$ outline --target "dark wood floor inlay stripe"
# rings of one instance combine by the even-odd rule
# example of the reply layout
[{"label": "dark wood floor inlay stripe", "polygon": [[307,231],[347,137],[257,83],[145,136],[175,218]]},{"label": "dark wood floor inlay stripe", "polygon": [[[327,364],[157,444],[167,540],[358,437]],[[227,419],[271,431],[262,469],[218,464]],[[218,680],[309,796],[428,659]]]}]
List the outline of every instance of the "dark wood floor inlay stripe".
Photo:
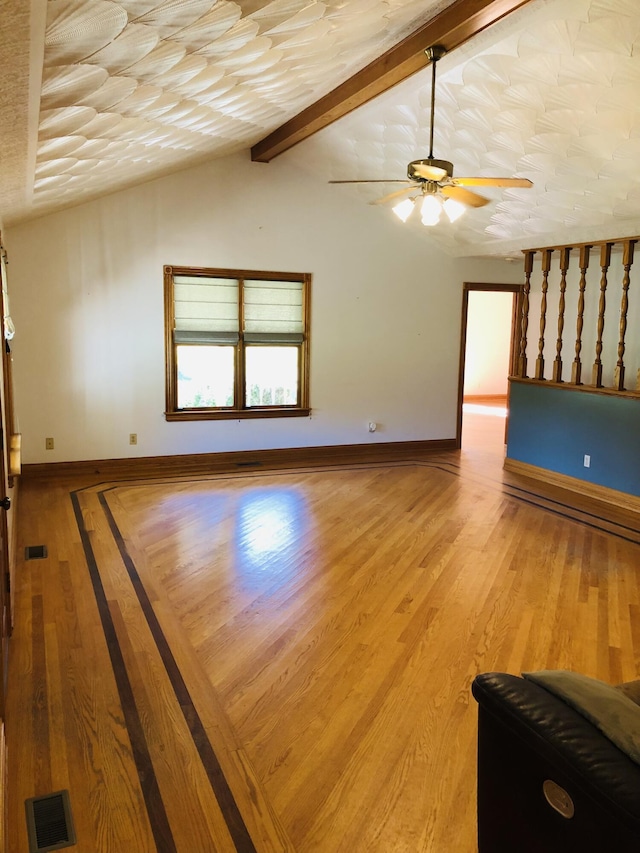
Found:
[{"label": "dark wood floor inlay stripe", "polygon": [[[481,485],[500,489],[506,495],[528,505],[550,512],[565,519],[577,522],[598,531],[606,533],[633,544],[640,544],[640,527],[627,524],[604,516],[608,508],[604,504],[598,507],[600,514],[594,510],[590,510],[571,502],[571,496],[567,494],[567,500],[562,500],[545,494],[542,487],[537,491],[505,480],[478,476],[477,480]],[[474,479],[462,467],[459,462],[441,461],[435,463],[420,461],[415,464],[453,474],[459,477],[464,476],[467,480]]]},{"label": "dark wood floor inlay stripe", "polygon": [[101,621],[102,629],[106,640],[127,730],[129,735],[133,755],[152,831],[157,848],[162,853],[177,853],[176,847],[139,715],[108,601],[106,597],[89,534],[86,528],[77,492],[72,492],[70,496]]},{"label": "dark wood floor inlay stripe", "polygon": [[106,489],[98,494],[99,500],[118,548],[166,671],[208,778],[238,853],[256,853],[254,845],[200,717],[196,709],[171,649],[158,620],[143,583],[106,499]]}]

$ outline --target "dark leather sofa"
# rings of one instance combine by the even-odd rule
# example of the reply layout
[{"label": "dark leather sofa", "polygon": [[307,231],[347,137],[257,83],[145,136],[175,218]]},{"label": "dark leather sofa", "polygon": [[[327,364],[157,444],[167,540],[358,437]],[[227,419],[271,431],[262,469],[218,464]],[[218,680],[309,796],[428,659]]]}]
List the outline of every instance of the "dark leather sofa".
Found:
[{"label": "dark leather sofa", "polygon": [[[478,703],[478,843],[480,853],[640,853],[640,765],[610,739],[589,719],[565,701],[533,681],[503,673],[484,673],[474,678],[472,693]],[[636,703],[640,715],[640,692],[623,688],[623,692]]]}]

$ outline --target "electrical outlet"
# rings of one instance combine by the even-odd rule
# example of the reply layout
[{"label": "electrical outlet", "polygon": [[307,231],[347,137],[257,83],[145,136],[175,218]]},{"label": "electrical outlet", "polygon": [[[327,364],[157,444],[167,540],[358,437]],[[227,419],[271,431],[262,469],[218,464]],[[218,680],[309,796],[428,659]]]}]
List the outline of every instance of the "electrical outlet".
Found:
[{"label": "electrical outlet", "polygon": [[375,422],[369,422],[368,425],[368,431],[372,433],[376,431],[377,427],[377,423]]},{"label": "electrical outlet", "polygon": [[137,445],[137,434],[132,432],[129,436],[129,444],[132,445]]},{"label": "electrical outlet", "polygon": [[45,449],[49,450],[53,450],[54,448],[54,438],[52,437],[47,437],[45,440]]},{"label": "electrical outlet", "polygon": [[583,463],[585,468],[589,468],[591,460],[590,455],[585,454]]}]

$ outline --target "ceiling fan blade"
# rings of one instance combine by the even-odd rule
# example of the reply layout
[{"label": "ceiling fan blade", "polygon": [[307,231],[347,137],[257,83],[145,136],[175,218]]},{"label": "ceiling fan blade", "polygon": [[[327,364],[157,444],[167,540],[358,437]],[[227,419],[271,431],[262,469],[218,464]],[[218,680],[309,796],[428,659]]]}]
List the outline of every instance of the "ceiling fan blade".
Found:
[{"label": "ceiling fan blade", "polygon": [[369,203],[374,205],[383,204],[396,198],[409,193],[413,191],[418,189],[417,185],[412,182],[411,186],[400,189],[371,202]]},{"label": "ceiling fan blade", "polygon": [[477,208],[484,206],[489,203],[488,199],[476,193],[454,185],[446,185],[441,187],[442,194],[459,202],[468,206]]},{"label": "ceiling fan blade", "polygon": [[457,177],[454,179],[454,185],[465,186],[487,186],[510,187],[516,187],[529,188],[533,186],[532,182],[528,179],[500,177]]},{"label": "ceiling fan blade", "polygon": [[413,174],[418,177],[423,179],[437,182],[448,175],[446,169],[435,166],[417,163],[413,163]]},{"label": "ceiling fan blade", "polygon": [[354,180],[331,180],[327,183],[334,184],[348,184],[371,183],[409,183],[408,179],[358,179]]}]

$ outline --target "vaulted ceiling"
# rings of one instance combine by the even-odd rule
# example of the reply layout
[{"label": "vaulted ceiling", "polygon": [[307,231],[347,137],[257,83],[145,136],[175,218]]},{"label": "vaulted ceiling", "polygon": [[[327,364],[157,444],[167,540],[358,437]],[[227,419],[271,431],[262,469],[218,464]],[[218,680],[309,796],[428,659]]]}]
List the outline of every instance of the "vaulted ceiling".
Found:
[{"label": "vaulted ceiling", "polygon": [[533,180],[533,189],[482,189],[490,204],[467,212],[460,220],[426,229],[419,221],[397,224],[388,206],[376,206],[375,213],[458,255],[509,255],[530,247],[640,234],[640,4],[632,0],[298,0],[33,0],[31,10],[23,0],[5,0],[0,35],[0,65],[4,83],[0,102],[0,215],[6,225],[25,220],[203,161],[241,150],[262,162],[280,156],[320,179],[390,179],[390,183],[354,184],[332,187],[338,206],[346,195],[364,206],[399,187],[409,161],[428,156],[431,79],[424,48],[441,43],[450,51],[438,64],[434,155],[454,162],[455,176],[520,176]]}]

